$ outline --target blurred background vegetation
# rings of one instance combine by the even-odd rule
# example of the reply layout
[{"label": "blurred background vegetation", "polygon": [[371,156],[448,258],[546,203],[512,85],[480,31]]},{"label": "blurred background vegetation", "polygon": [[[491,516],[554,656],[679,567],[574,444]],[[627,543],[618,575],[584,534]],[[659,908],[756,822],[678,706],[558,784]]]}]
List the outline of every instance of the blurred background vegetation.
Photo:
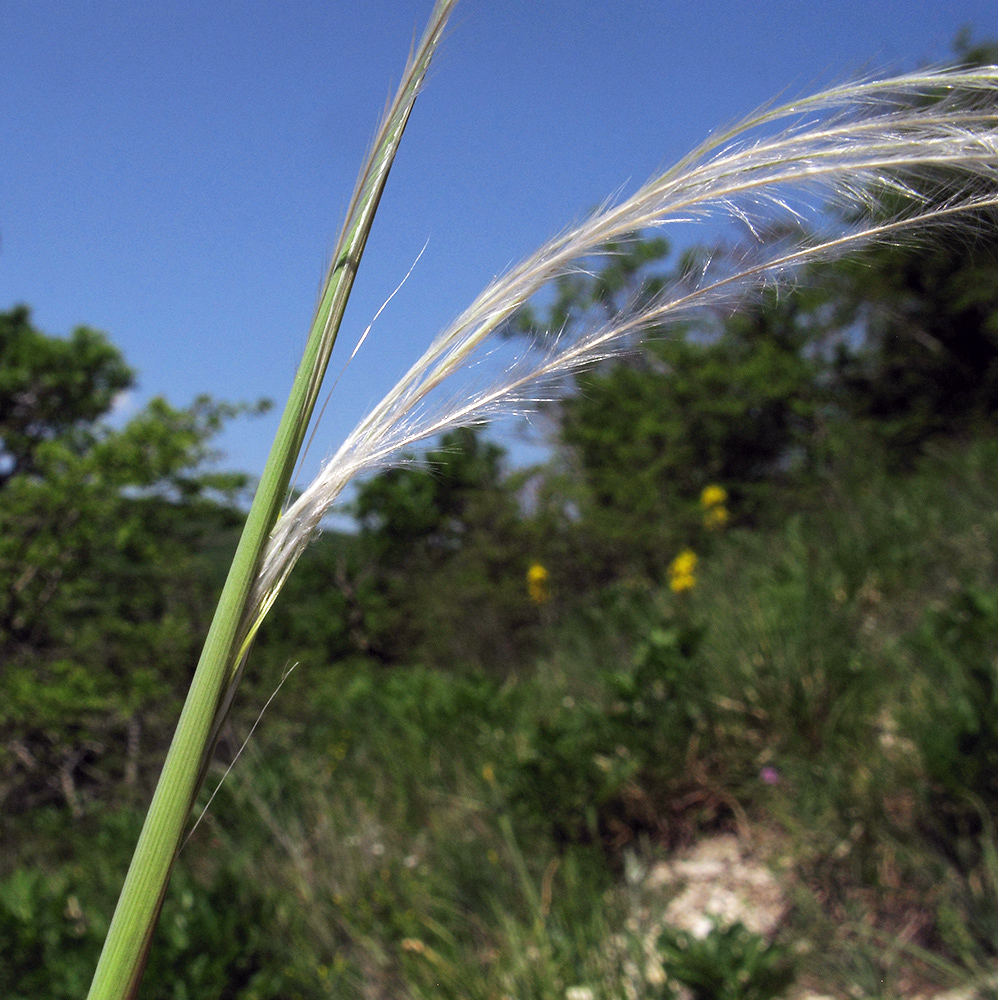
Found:
[{"label": "blurred background vegetation", "polygon": [[[141,996],[152,998],[482,997],[668,997],[680,981],[697,996],[774,997],[792,982],[838,996],[894,996],[971,979],[996,966],[998,931],[998,226],[986,218],[971,237],[880,249],[810,270],[795,289],[765,290],[737,313],[663,330],[628,354],[584,372],[539,418],[552,451],[545,465],[513,470],[484,427],[452,432],[413,460],[361,484],[351,505],[356,531],[325,533],[302,560],[260,636],[209,785],[216,783],[289,665],[297,664],[180,859]],[[159,399],[124,423],[107,419],[135,376],[105,335],[82,327],[64,341],[37,331],[23,306],[0,318],[0,997],[82,997],[241,523],[246,477],[218,471],[211,440],[223,423],[261,409],[202,398],[183,410]],[[658,948],[671,983],[646,972],[625,872],[719,830],[771,845],[791,905],[774,941],[722,929],[704,947],[664,937]],[[669,276],[689,273],[704,248],[673,256],[666,240],[635,237],[510,325],[510,338],[575,328],[653,296]],[[979,46],[964,57],[998,62],[995,46]]]}]

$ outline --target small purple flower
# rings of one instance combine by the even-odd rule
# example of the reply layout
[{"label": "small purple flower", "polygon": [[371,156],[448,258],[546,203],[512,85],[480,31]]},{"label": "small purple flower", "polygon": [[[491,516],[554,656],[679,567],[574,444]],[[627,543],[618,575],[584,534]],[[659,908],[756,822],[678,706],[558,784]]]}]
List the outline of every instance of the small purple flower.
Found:
[{"label": "small purple flower", "polygon": [[775,767],[769,766],[765,766],[760,770],[759,775],[760,779],[765,783],[769,785],[775,785],[779,784],[781,780],[779,772]]}]

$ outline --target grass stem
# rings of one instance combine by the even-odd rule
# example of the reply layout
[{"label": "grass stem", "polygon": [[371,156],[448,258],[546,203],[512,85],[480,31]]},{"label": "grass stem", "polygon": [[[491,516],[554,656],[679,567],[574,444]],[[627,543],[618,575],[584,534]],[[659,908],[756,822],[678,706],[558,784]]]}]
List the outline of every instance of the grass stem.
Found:
[{"label": "grass stem", "polygon": [[246,610],[262,555],[283,504],[380,199],[414,103],[456,0],[438,0],[423,38],[411,55],[396,96],[387,110],[360,175],[323,288],[302,359],[227,578],[201,656],[130,865],[88,996],[90,1000],[121,1000],[136,994],[171,872],[224,713],[228,707],[252,633]]}]

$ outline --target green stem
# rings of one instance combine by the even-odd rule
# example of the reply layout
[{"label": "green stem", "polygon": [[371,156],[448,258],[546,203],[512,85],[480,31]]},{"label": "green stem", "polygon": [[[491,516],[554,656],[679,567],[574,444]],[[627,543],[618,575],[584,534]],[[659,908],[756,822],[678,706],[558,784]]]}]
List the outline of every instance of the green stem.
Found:
[{"label": "green stem", "polygon": [[230,702],[226,695],[237,674],[237,662],[247,631],[245,620],[253,615],[248,602],[261,557],[284,501],[384,186],[418,92],[449,15],[458,0],[437,0],[423,39],[411,57],[398,92],[385,117],[359,179],[315,315],[303,357],[249,513],[116,907],[87,1000],[122,1000],[136,994],[168,881],[220,722],[220,711]]}]

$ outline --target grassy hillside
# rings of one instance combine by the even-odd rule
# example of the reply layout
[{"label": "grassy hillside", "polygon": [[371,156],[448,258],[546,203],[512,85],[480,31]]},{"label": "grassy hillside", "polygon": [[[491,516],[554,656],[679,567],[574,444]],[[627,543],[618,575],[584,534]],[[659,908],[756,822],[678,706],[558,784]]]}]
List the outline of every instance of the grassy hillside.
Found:
[{"label": "grassy hillside", "polygon": [[[698,560],[693,586],[677,592],[621,583],[570,615],[545,621],[545,653],[502,674],[380,665],[359,657],[335,663],[304,661],[290,675],[181,857],[142,997],[670,997],[658,969],[695,985],[703,954],[727,983],[700,986],[699,996],[770,996],[787,982],[837,996],[893,996],[968,981],[993,965],[998,945],[998,680],[994,649],[998,626],[998,441],[980,440],[930,454],[912,473],[889,473],[869,448],[853,448],[822,484],[751,530],[733,523]],[[78,819],[53,807],[7,821],[0,895],[0,996],[73,997],[85,990],[137,826],[137,811],[126,802],[94,806]],[[637,876],[666,854],[718,831],[729,831],[769,853],[790,907],[773,941],[718,930],[706,943],[642,940],[640,917],[667,904],[669,893],[644,894]],[[262,680],[224,738],[220,758],[231,759],[260,706]]]}]

